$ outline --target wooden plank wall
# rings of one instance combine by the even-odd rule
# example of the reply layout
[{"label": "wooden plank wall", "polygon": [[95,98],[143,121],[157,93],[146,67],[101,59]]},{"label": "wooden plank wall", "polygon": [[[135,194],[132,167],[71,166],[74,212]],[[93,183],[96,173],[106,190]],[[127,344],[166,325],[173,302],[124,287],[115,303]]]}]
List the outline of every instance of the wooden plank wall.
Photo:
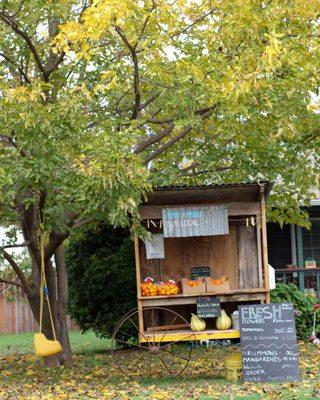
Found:
[{"label": "wooden plank wall", "polygon": [[[7,300],[4,294],[6,289],[5,284],[0,283],[0,335],[13,334],[18,334],[23,333],[34,332],[38,330],[38,325],[34,319],[30,308],[28,304],[25,296],[23,292],[20,293],[15,300]],[[74,330],[78,329],[73,321],[69,317],[68,320],[69,330]]]},{"label": "wooden plank wall", "polygon": [[209,266],[211,269],[211,276],[218,278],[224,275],[228,276],[230,281],[230,289],[238,289],[238,256],[237,227],[233,225],[229,226],[229,235],[180,238],[173,238],[165,239],[165,259],[161,260],[146,260],[145,245],[140,240],[141,270],[141,278],[143,279],[148,276],[154,277],[158,280],[164,280],[173,279],[180,283],[182,277],[191,278],[191,267],[198,266]]},{"label": "wooden plank wall", "polygon": [[228,235],[181,238],[170,238],[164,240],[165,250],[165,259],[161,260],[147,260],[146,258],[144,242],[140,241],[141,275],[142,280],[148,276],[164,281],[169,279],[173,279],[180,283],[182,277],[191,278],[191,267],[198,266],[209,266],[211,269],[211,275],[215,278],[219,278],[224,275],[228,276],[231,290],[257,288],[262,287],[262,280],[260,276],[262,272],[259,261],[258,252],[261,248],[256,241],[261,239],[257,237],[256,228],[230,224]]},{"label": "wooden plank wall", "polygon": [[250,288],[258,288],[260,284],[259,279],[259,269],[257,241],[256,229],[251,226],[239,226],[239,268],[239,289]]}]

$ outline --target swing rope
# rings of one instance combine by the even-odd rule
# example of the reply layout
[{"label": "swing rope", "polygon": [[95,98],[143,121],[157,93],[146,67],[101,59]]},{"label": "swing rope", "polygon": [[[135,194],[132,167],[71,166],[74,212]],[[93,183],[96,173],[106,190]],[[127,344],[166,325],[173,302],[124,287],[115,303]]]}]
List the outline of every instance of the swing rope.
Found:
[{"label": "swing rope", "polygon": [[[34,334],[34,346],[36,354],[41,357],[45,357],[55,355],[63,351],[62,347],[60,343],[57,339],[53,317],[52,312],[46,278],[45,269],[45,256],[44,225],[40,217],[40,213],[38,214],[39,222],[39,226],[37,234],[37,243],[40,250],[40,273],[39,296],[40,301],[39,308],[39,333]],[[44,303],[46,299],[48,308],[52,331],[53,336],[55,340],[50,340],[42,333],[43,325],[43,319]]]},{"label": "swing rope", "polygon": [[57,340],[55,328],[52,313],[49,297],[45,273],[45,266],[44,247],[44,243],[43,232],[41,232],[40,239],[40,255],[41,259],[40,276],[40,286],[39,290],[40,300],[40,305],[39,328],[39,333],[42,333],[43,319],[44,297],[45,297],[47,302],[49,313],[52,330],[54,340]]}]

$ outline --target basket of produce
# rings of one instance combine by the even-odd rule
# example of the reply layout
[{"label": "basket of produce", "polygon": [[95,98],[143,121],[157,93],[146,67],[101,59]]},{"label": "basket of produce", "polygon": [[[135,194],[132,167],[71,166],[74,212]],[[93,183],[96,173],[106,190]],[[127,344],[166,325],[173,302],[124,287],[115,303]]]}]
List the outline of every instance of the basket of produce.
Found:
[{"label": "basket of produce", "polygon": [[229,277],[223,276],[221,278],[217,279],[211,277],[205,278],[206,282],[206,292],[209,293],[219,293],[226,292],[230,291],[230,284],[228,278]]},{"label": "basket of produce", "polygon": [[206,292],[206,287],[205,282],[203,278],[200,278],[193,280],[182,278],[182,288],[183,294],[205,294]]},{"label": "basket of produce", "polygon": [[141,284],[141,292],[142,296],[170,296],[178,294],[179,290],[178,286],[176,285],[175,281],[171,280],[164,282],[154,282],[152,278],[146,278],[146,280],[142,283]]}]

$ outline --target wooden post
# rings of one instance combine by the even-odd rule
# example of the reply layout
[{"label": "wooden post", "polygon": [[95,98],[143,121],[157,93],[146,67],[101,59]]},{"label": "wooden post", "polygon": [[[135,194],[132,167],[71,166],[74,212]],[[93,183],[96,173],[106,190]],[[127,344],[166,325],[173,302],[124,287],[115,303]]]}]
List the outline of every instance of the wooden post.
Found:
[{"label": "wooden post", "polygon": [[[262,264],[262,257],[261,238],[261,228],[259,223],[257,223],[256,226],[256,234],[257,244],[258,262],[258,274],[259,288],[263,288],[263,283]],[[258,220],[258,215],[256,217]]]},{"label": "wooden post", "polygon": [[137,294],[138,315],[139,319],[139,331],[144,332],[143,314],[142,307],[142,303],[140,299],[139,299],[141,292],[141,270],[140,263],[139,242],[139,238],[137,233],[135,229],[134,234],[134,242],[135,260],[136,274]]},{"label": "wooden post", "polygon": [[262,244],[262,257],[263,261],[264,277],[264,286],[267,291],[266,296],[266,303],[270,303],[269,280],[269,271],[268,256],[267,239],[266,218],[266,213],[265,200],[264,189],[262,186],[261,200],[260,198],[261,208],[261,212]]}]

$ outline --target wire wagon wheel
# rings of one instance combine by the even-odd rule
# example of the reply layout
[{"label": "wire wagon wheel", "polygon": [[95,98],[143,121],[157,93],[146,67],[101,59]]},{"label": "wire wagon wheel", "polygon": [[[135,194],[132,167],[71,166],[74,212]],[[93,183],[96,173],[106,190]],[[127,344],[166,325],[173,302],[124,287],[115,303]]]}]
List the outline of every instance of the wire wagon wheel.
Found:
[{"label": "wire wagon wheel", "polygon": [[[119,322],[114,331],[112,339],[112,355],[115,364],[121,373],[131,378],[140,378],[148,376],[156,377],[163,376],[179,376],[185,371],[191,360],[192,347],[189,342],[196,340],[196,336],[192,330],[190,325],[184,317],[172,310],[160,307],[149,307],[139,311],[136,309],[126,314]],[[144,323],[145,329],[142,333],[139,328],[139,314]]]}]

